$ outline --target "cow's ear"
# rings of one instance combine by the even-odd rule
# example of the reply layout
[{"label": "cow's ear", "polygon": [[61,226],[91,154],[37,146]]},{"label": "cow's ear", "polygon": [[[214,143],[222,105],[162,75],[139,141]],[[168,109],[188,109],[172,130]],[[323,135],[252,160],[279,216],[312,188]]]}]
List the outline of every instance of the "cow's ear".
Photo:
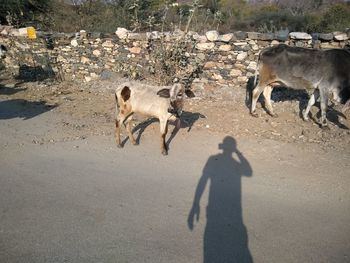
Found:
[{"label": "cow's ear", "polygon": [[161,97],[165,98],[169,98],[170,96],[170,90],[167,88],[165,88],[160,90],[157,92],[157,96],[158,95]]},{"label": "cow's ear", "polygon": [[191,98],[195,97],[195,95],[191,90],[187,89],[185,92],[185,93],[187,96],[187,97]]}]

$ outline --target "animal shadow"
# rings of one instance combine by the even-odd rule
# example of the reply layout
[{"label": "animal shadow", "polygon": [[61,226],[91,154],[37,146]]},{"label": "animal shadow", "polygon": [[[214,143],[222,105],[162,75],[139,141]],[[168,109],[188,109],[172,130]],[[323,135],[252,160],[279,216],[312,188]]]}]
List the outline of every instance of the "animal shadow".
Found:
[{"label": "animal shadow", "polygon": [[[168,123],[171,124],[175,126],[171,133],[171,134],[166,143],[168,149],[171,142],[175,137],[179,130],[187,128],[187,132],[189,132],[192,128],[194,124],[197,120],[201,118],[205,118],[204,114],[198,113],[193,113],[184,111],[181,116],[180,121],[181,119],[181,122],[179,127],[176,126],[176,123],[172,122]],[[146,128],[152,124],[160,121],[156,118],[150,118],[140,123],[133,128],[132,132],[133,134],[137,133],[137,137],[135,139],[137,144],[139,144],[141,139],[141,137]],[[121,143],[122,148],[125,144],[129,139],[127,136]]]},{"label": "animal shadow", "polygon": [[25,120],[29,119],[46,112],[49,111],[54,108],[58,106],[56,105],[50,105],[48,104],[44,101],[35,101],[33,102],[21,99],[14,99],[12,100],[0,101],[0,120],[3,119],[22,118]]},{"label": "animal shadow", "polygon": [[[348,130],[349,128],[340,121],[341,118],[346,119],[346,116],[341,112],[335,109],[334,104],[330,106],[328,106],[327,115],[327,120],[329,121],[338,127],[342,129]],[[310,111],[309,114],[309,116],[311,120],[322,128],[324,128],[319,121],[319,120],[321,116],[321,110],[319,110],[318,111],[316,115],[312,115]],[[320,103],[317,103],[318,107],[320,109],[319,104]]]},{"label": "animal shadow", "polygon": [[2,84],[0,84],[0,95],[12,95],[25,90],[28,88],[17,88],[20,83],[16,83],[12,89],[12,87],[8,87]]}]

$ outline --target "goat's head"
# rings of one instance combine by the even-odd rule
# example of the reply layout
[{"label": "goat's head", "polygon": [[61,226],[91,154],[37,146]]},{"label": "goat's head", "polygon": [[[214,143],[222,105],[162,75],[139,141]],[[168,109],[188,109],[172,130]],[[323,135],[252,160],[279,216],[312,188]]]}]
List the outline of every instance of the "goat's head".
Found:
[{"label": "goat's head", "polygon": [[180,117],[182,113],[183,103],[183,99],[185,91],[184,86],[179,83],[175,83],[172,87],[159,90],[157,93],[160,97],[169,98],[170,100],[169,109],[168,107],[168,112],[175,115],[176,117]]}]

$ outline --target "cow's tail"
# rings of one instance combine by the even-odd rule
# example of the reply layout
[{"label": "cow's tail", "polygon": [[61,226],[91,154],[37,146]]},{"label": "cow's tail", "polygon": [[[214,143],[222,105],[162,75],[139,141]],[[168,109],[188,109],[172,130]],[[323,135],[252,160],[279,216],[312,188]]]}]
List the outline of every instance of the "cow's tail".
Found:
[{"label": "cow's tail", "polygon": [[[249,106],[252,97],[252,93],[255,88],[257,84],[258,75],[260,59],[260,53],[257,62],[257,64],[254,75],[253,83],[247,86],[246,93],[246,105]],[[250,83],[252,82],[250,81],[249,81]]]},{"label": "cow's tail", "polygon": [[260,53],[257,61],[257,65],[255,70],[254,79],[253,86],[254,84],[253,88],[255,88],[257,84],[258,73],[259,69],[260,59]]}]

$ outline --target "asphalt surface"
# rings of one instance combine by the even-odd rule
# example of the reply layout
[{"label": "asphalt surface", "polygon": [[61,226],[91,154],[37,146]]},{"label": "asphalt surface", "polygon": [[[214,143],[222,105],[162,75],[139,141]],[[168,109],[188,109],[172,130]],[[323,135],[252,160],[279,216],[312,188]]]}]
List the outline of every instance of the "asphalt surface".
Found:
[{"label": "asphalt surface", "polygon": [[349,153],[334,150],[324,151],[316,145],[299,146],[267,140],[236,139],[233,134],[220,134],[194,130],[190,132],[182,131],[172,140],[168,156],[161,156],[158,134],[150,130],[142,133],[140,146],[133,146],[128,141],[123,149],[117,149],[111,136],[100,136],[39,143],[34,139],[57,131],[55,112],[49,111],[27,119],[17,113],[12,115],[0,114],[0,262],[6,263],[77,262],[168,262],[202,262],[206,263],[237,262],[350,262],[350,178]]}]

